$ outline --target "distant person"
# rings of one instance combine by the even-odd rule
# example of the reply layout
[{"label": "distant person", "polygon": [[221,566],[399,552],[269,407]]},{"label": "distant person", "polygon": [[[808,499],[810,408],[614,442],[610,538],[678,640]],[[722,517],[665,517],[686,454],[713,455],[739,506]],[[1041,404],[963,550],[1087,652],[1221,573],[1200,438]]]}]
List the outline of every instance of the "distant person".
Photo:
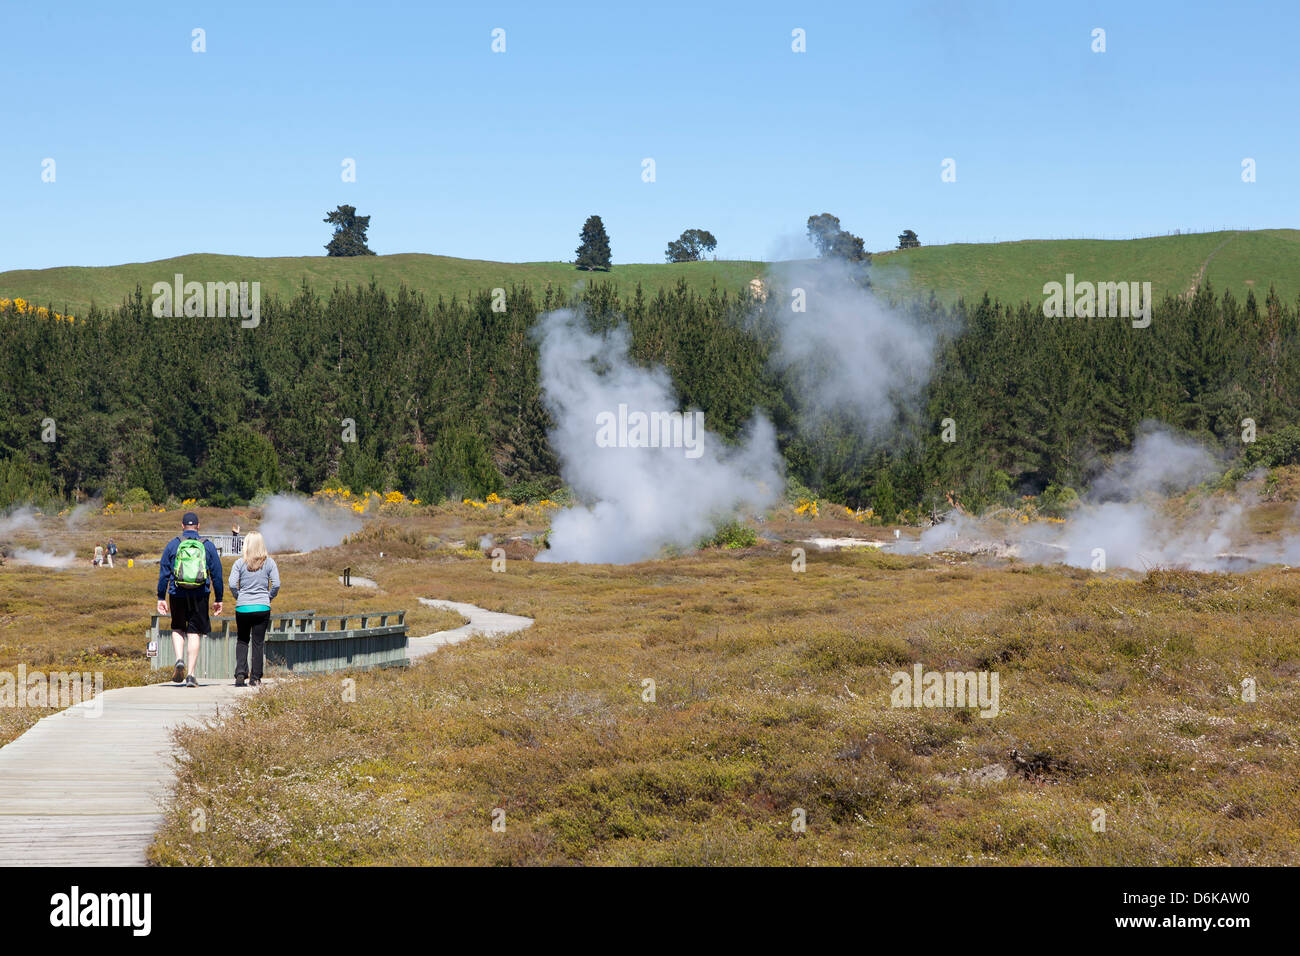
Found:
[{"label": "distant person", "polygon": [[117,547],[114,540],[110,538],[107,543],[105,556],[108,567],[114,568],[114,558],[118,551]]},{"label": "distant person", "polygon": [[94,550],[94,554],[92,563],[94,567],[98,567],[102,566],[104,559],[104,549],[102,545],[97,544]]},{"label": "distant person", "polygon": [[231,550],[232,554],[240,554],[242,549],[240,526],[237,523],[232,525],[231,534]]},{"label": "distant person", "polygon": [[210,633],[208,600],[210,592],[215,594],[214,612],[220,616],[223,606],[223,576],[219,553],[213,544],[199,537],[199,519],[194,512],[185,512],[182,521],[182,535],[172,539],[162,552],[157,590],[157,610],[160,615],[167,614],[170,607],[173,647],[177,658],[172,680],[190,687],[198,687],[194,672],[197,662],[201,637]]},{"label": "distant person", "polygon": [[[265,635],[270,619],[271,604],[280,589],[280,579],[276,562],[270,557],[261,532],[251,532],[244,540],[243,556],[236,560],[231,572],[230,588],[236,599],[237,645],[236,650],[235,687],[250,686],[259,686],[263,677]],[[248,662],[250,636],[252,644],[252,668],[250,673]]]}]

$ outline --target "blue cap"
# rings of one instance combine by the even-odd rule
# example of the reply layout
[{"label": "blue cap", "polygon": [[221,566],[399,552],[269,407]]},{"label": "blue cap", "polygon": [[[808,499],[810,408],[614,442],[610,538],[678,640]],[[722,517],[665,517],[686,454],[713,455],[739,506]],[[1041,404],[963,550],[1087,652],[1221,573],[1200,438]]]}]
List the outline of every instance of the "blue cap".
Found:
[{"label": "blue cap", "polygon": [[198,526],[199,522],[198,516],[193,512],[186,512],[183,517],[182,522],[183,527]]}]

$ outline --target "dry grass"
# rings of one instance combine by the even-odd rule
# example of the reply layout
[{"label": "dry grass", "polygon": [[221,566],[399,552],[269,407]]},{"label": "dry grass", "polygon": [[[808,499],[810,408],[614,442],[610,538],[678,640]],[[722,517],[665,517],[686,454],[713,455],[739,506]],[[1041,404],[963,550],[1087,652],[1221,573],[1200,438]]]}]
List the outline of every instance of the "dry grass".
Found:
[{"label": "dry grass", "polygon": [[[1137,576],[853,552],[809,553],[806,573],[792,574],[788,545],[712,551],[629,567],[556,566],[511,559],[505,574],[493,574],[477,547],[479,536],[528,526],[465,509],[376,523],[344,547],[280,559],[286,584],[279,604],[327,612],[406,607],[416,635],[459,623],[417,603],[419,596],[451,598],[537,619],[526,633],[446,648],[409,670],[357,673],[357,701],[343,703],[339,677],[304,679],[268,689],[217,728],[187,731],[174,805],[151,853],[162,864],[575,863],[877,863],[1252,864],[1300,862],[1298,632],[1299,578],[1281,568],[1241,576],[1161,572]],[[10,565],[0,570],[0,667],[100,659],[112,683],[150,680],[140,652],[157,568],[47,572]],[[933,670],[993,669],[1001,675],[1000,715],[988,720],[963,710],[890,708],[890,674],[918,662]],[[791,538],[848,531],[831,520],[768,525]],[[381,583],[380,592],[338,586],[337,571],[346,566]],[[208,832],[190,832],[190,810],[206,808]],[[1241,680],[1257,680],[1258,701],[1241,701]],[[84,536],[112,527],[118,519],[90,519]],[[807,833],[791,831],[796,809],[807,811]],[[1106,811],[1105,833],[1090,826],[1097,808]],[[496,808],[505,810],[505,832],[491,828]],[[642,700],[645,679],[656,684],[655,702]]]},{"label": "dry grass", "polygon": [[[1139,578],[1056,569],[983,567],[869,553],[811,554],[806,574],[792,574],[785,547],[709,553],[625,568],[516,564],[494,575],[472,560],[392,565],[382,578],[391,594],[439,594],[537,618],[521,635],[447,648],[409,671],[359,674],[357,702],[341,702],[339,680],[302,681],[262,695],[219,729],[183,733],[187,755],[170,816],[151,852],[161,864],[582,863],[726,864],[869,863],[1259,864],[1300,862],[1297,658],[1296,614],[1300,581],[1281,569],[1248,576],[1159,573]],[[889,675],[918,661],[935,670],[994,668],[1001,676],[1001,714],[988,720],[966,711],[891,709]],[[194,806],[206,808],[209,831],[194,835],[187,824]],[[1245,676],[1258,680],[1258,702],[1244,703],[1236,690]],[[791,814],[806,810],[807,833],[793,833]],[[1106,810],[1106,832],[1092,831],[1093,809]],[[505,832],[491,829],[496,808],[505,810]],[[642,700],[646,678],[657,684],[654,703]]]}]

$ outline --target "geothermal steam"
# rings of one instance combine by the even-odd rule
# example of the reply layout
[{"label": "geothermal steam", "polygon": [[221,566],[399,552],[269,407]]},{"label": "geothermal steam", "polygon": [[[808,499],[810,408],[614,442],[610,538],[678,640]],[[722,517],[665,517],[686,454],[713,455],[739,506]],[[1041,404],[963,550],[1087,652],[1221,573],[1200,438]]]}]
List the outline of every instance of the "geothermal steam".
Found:
[{"label": "geothermal steam", "polygon": [[[611,415],[622,405],[633,411],[670,411],[678,407],[666,370],[635,367],[628,359],[628,333],[620,326],[603,336],[591,333],[576,314],[561,309],[539,320],[541,378],[544,398],[556,425],[551,437],[565,478],[585,505],[559,513],[551,525],[550,546],[537,560],[624,563],[650,558],[666,546],[692,546],[721,521],[745,510],[762,510],[776,501],[784,484],[782,461],[769,420],[756,414],[739,445],[727,445],[706,429],[701,457],[686,456],[681,448],[607,448],[596,444],[598,416]],[[774,334],[773,367],[785,373],[799,404],[799,427],[812,430],[847,425],[864,440],[884,437],[916,408],[932,368],[937,332],[876,299],[847,264],[833,259],[787,264],[773,271],[771,296],[758,318]]]},{"label": "geothermal steam", "polygon": [[60,554],[44,550],[24,548],[14,548],[13,557],[17,560],[35,566],[56,569],[68,568],[75,564],[77,560],[74,552],[67,552]]},{"label": "geothermal steam", "polygon": [[902,412],[919,407],[921,395],[932,370],[938,330],[922,324],[903,310],[892,309],[861,284],[853,266],[834,258],[780,264],[772,269],[773,294],[781,297],[771,302],[765,314],[777,324],[777,347],[771,358],[772,365],[790,376],[796,387],[804,428],[820,428],[833,418],[836,424],[848,424],[859,437],[881,437],[897,427]]},{"label": "geothermal steam", "polygon": [[1085,499],[1062,525],[1009,525],[956,513],[922,534],[917,543],[899,548],[927,553],[942,550],[988,550],[1041,563],[1059,562],[1078,567],[1094,567],[1097,549],[1102,549],[1106,566],[1144,570],[1155,567],[1176,567],[1200,571],[1234,570],[1247,561],[1293,563],[1300,555],[1300,536],[1290,535],[1282,541],[1234,549],[1234,545],[1250,537],[1246,522],[1252,499],[1230,500],[1220,496],[1205,498],[1192,514],[1175,519],[1163,505],[1165,496],[1180,494],[1218,474],[1222,465],[1203,446],[1159,424],[1145,423],[1131,450],[1118,456],[1093,483]]},{"label": "geothermal steam", "polygon": [[[18,561],[32,565],[49,568],[67,568],[75,564],[77,560],[74,552],[57,553],[47,550],[22,547],[15,547],[12,551],[12,556]],[[16,532],[35,531],[39,528],[36,518],[37,512],[33,506],[23,506],[0,518],[0,540]],[[90,507],[79,504],[65,520],[65,527],[71,531]]]},{"label": "geothermal steam", "polygon": [[35,518],[36,512],[32,506],[24,506],[14,510],[5,516],[0,517],[0,537],[5,537],[15,532],[37,528],[37,523]]},{"label": "geothermal steam", "polygon": [[631,412],[666,413],[680,408],[665,369],[636,367],[628,358],[629,334],[622,325],[602,334],[590,332],[581,314],[562,309],[540,317],[536,333],[540,339],[539,363],[544,401],[556,425],[549,437],[560,461],[562,474],[582,504],[559,512],[552,522],[548,550],[538,555],[539,562],[630,563],[655,556],[665,546],[692,547],[720,522],[745,510],[762,510],[775,502],[783,487],[782,465],[771,424],[760,416],[752,420],[740,444],[728,445],[705,427],[697,437],[700,447],[611,447],[597,443],[598,425],[624,406]]},{"label": "geothermal steam", "polygon": [[258,530],[263,534],[268,550],[273,552],[310,551],[340,544],[346,536],[360,529],[362,523],[353,513],[334,507],[323,507],[305,499],[288,495],[275,495],[265,504]]}]

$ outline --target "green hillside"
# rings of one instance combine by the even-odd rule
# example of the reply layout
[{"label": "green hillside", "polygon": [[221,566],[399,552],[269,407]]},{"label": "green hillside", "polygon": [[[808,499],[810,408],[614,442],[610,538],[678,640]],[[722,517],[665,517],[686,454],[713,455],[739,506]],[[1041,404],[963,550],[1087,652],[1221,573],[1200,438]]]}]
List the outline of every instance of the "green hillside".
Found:
[{"label": "green hillside", "polygon": [[[991,244],[952,244],[876,254],[873,273],[878,286],[901,295],[934,293],[944,302],[979,299],[985,292],[1004,301],[1041,300],[1043,284],[1073,273],[1078,281],[1151,281],[1156,300],[1188,291],[1202,274],[1218,289],[1242,298],[1252,288],[1262,295],[1272,283],[1287,302],[1300,297],[1300,229],[1218,232],[1124,240],[1032,240]],[[767,268],[764,263],[744,261],[615,265],[610,273],[584,273],[563,262],[505,263],[420,254],[349,258],[305,257],[263,258],[197,254],[150,262],[104,267],[68,267],[0,272],[0,298],[22,297],[34,305],[48,305],[59,311],[84,312],[91,303],[115,306],[139,284],[148,294],[155,281],[170,281],[178,271],[189,281],[260,281],[264,295],[292,296],[305,278],[321,294],[338,284],[368,284],[373,276],[383,287],[395,289],[402,283],[430,297],[463,297],[470,292],[525,283],[535,286],[580,287],[591,279],[616,281],[626,292],[639,282],[649,291],[675,284],[681,278],[698,291],[713,285],[737,292]]]},{"label": "green hillside", "polygon": [[305,278],[318,293],[325,294],[336,284],[367,285],[373,277],[383,287],[395,290],[402,284],[431,298],[459,298],[483,290],[526,283],[534,287],[580,288],[590,280],[616,282],[627,291],[640,282],[648,292],[675,285],[682,277],[697,291],[707,291],[713,283],[732,292],[742,289],[765,268],[763,263],[741,261],[616,265],[608,272],[589,273],[576,270],[572,264],[557,262],[507,263],[421,254],[402,254],[367,257],[333,258],[323,256],[267,258],[195,254],[150,262],[103,267],[63,267],[39,270],[17,270],[0,273],[0,298],[22,297],[34,305],[48,305],[60,312],[84,313],[92,301],[101,306],[116,306],[139,285],[148,297],[155,281],[171,282],[178,272],[188,281],[260,281],[263,296],[294,297]]},{"label": "green hillside", "polygon": [[1156,302],[1167,293],[1178,295],[1192,288],[1203,271],[1217,291],[1229,290],[1241,300],[1252,288],[1262,297],[1272,283],[1286,302],[1294,302],[1300,294],[1300,230],[1227,231],[1125,240],[1035,240],[989,244],[957,244],[896,251],[874,256],[873,277],[879,286],[904,292],[932,289],[941,300],[949,303],[960,297],[977,300],[985,292],[1006,303],[1043,299],[1042,286],[1049,281],[1064,282],[1066,273],[1073,273],[1078,281],[1150,281]]}]

